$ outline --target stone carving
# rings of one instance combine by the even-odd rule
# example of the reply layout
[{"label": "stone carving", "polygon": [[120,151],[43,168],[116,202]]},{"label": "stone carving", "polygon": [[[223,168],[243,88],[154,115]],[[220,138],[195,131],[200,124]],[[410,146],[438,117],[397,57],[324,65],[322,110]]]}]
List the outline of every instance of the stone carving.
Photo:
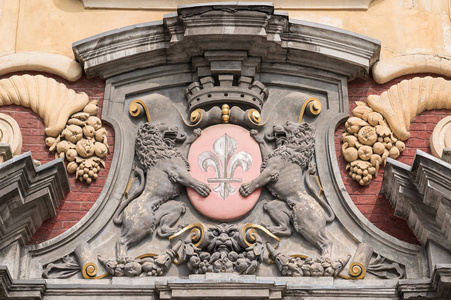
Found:
[{"label": "stone carving", "polygon": [[[259,81],[247,76],[234,77],[233,75],[218,75],[218,82],[219,86],[215,84],[215,79],[211,76],[203,77],[198,82],[194,82],[188,86],[185,92],[185,96],[188,101],[188,106],[190,113],[190,120],[193,124],[190,126],[195,126],[204,127],[212,124],[221,122],[238,124],[244,126],[253,128],[258,127],[261,120],[260,112],[268,95],[268,89]],[[233,85],[235,80],[238,85]],[[250,107],[243,110],[242,107]],[[208,108],[208,111],[203,110]],[[229,105],[235,104],[230,107]]]},{"label": "stone carving", "polygon": [[451,77],[451,62],[449,58],[445,56],[440,56],[436,54],[403,54],[403,55],[383,59],[376,62],[372,69],[372,74],[374,79],[377,83],[382,84],[389,82],[389,81],[398,77],[410,74],[431,73],[438,74],[442,76]]},{"label": "stone carving", "polygon": [[176,259],[176,254],[172,249],[167,249],[165,253],[161,255],[151,254],[141,256],[135,259],[128,258],[124,261],[112,260],[106,260],[100,257],[98,259],[108,273],[101,276],[102,277],[110,275],[120,277],[124,276],[128,277],[145,276],[162,276],[166,274],[171,265],[173,260]]},{"label": "stone carving", "polygon": [[82,110],[89,102],[88,96],[84,93],[77,93],[73,90],[67,88],[64,84],[60,83],[53,79],[45,77],[41,75],[33,76],[28,75],[16,76],[16,75],[9,78],[0,80],[0,106],[5,105],[19,105],[30,108],[42,118],[46,127],[45,132],[47,136],[56,137],[64,128],[69,117],[73,114]]},{"label": "stone carving", "polygon": [[235,153],[237,149],[237,142],[231,137],[226,134],[225,135],[216,140],[213,146],[215,153],[208,151],[201,153],[199,157],[199,167],[206,173],[209,166],[213,167],[217,178],[210,178],[206,181],[209,183],[219,183],[213,190],[221,196],[225,200],[230,193],[233,193],[237,190],[230,185],[231,182],[242,182],[241,178],[233,178],[233,176],[237,167],[241,167],[245,173],[252,165],[252,157],[248,152],[242,151]]},{"label": "stone carving", "polygon": [[2,163],[12,158],[13,158],[12,150],[11,149],[11,145],[6,143],[0,143],[0,163]]},{"label": "stone carving", "polygon": [[[170,246],[163,255],[146,254],[134,259],[128,258],[124,261],[118,260],[106,260],[100,257],[98,259],[108,273],[97,277],[101,278],[108,275],[133,277],[138,276],[163,276],[173,263],[180,265],[185,263],[190,271],[195,274],[216,273],[227,273],[254,274],[261,262],[267,261],[268,253],[263,243],[276,245],[280,240],[262,226],[254,224],[236,225],[223,223],[218,225],[208,226],[200,223],[196,223],[185,227],[170,237],[169,236]],[[65,272],[73,272],[66,263]],[[55,268],[56,264],[52,263],[45,269]],[[72,259],[69,266],[72,267]]]},{"label": "stone carving", "polygon": [[[176,127],[172,128],[164,124],[155,125],[150,123],[145,123],[139,128],[136,140],[136,156],[143,171],[139,171],[142,188],[118,207],[114,220],[117,225],[122,225],[122,233],[117,242],[117,261],[122,264],[127,261],[127,249],[141,241],[147,235],[155,231],[161,237],[169,237],[181,228],[175,225],[185,211],[185,204],[172,200],[182,192],[184,185],[191,188],[204,197],[208,196],[210,192],[209,186],[193,178],[189,173],[189,164],[178,150],[174,147],[176,142],[185,139],[186,135],[180,133]],[[194,139],[187,142],[192,143]]]},{"label": "stone carving", "polygon": [[14,53],[0,56],[0,75],[4,75],[9,73],[18,72],[31,71],[44,72],[57,75],[69,81],[74,82],[81,78],[83,71],[81,65],[75,60],[63,55],[51,53],[34,51],[32,52],[26,52]]},{"label": "stone carving", "polygon": [[[273,135],[269,138],[275,141],[276,147],[274,151],[266,143],[262,138],[258,136],[256,130],[250,132],[260,146],[262,154],[265,159],[262,165],[261,174],[252,181],[242,184],[239,191],[245,197],[260,187],[266,186],[277,199],[265,204],[265,209],[276,224],[275,226],[266,226],[270,231],[279,236],[290,236],[292,232],[290,222],[292,223],[296,231],[300,233],[305,239],[321,250],[321,256],[330,257],[333,243],[326,237],[326,222],[330,222],[334,219],[334,215],[329,205],[314,193],[312,185],[309,180],[308,173],[313,173],[316,168],[313,161],[314,149],[314,130],[308,123],[299,124],[288,122],[284,125],[278,125],[273,127]],[[313,196],[307,193],[311,192]]]},{"label": "stone carving", "polygon": [[98,177],[98,173],[100,170],[100,166],[105,166],[104,158],[109,154],[109,147],[107,141],[107,131],[102,125],[101,120],[96,116],[98,111],[97,101],[91,101],[84,107],[83,111],[73,114],[67,122],[66,126],[56,138],[52,137],[48,137],[45,141],[50,151],[55,152],[55,157],[60,157],[64,158],[68,161],[67,170],[69,174],[75,174],[76,178],[89,184]]},{"label": "stone carving", "polygon": [[439,109],[451,109],[451,101],[449,97],[451,90],[451,82],[441,78],[435,78],[429,77],[421,78],[417,77],[410,80],[402,80],[399,84],[393,85],[390,89],[379,96],[375,95],[368,96],[368,104],[370,107],[384,116],[393,132],[400,140],[404,141],[408,139],[410,135],[408,131],[411,122],[417,115],[426,110]]},{"label": "stone carving", "polygon": [[265,257],[265,252],[264,241],[261,234],[264,234],[272,242],[278,241],[278,238],[268,232],[261,226],[252,224],[238,225],[222,223],[214,226],[207,226],[200,224],[193,224],[170,238],[172,246],[183,241],[178,254],[181,260],[177,263],[186,262],[189,269],[196,274],[204,274],[208,272],[219,273],[227,273],[254,274],[258,267]]},{"label": "stone carving", "polygon": [[45,220],[56,215],[56,209],[63,198],[65,193],[70,189],[67,175],[64,169],[64,162],[60,159],[47,163],[37,169],[29,152],[19,155],[12,159],[4,163],[0,164],[0,209],[1,213],[0,230],[0,250],[1,250],[17,241],[22,247],[27,244],[34,233],[42,224]]},{"label": "stone carving", "polygon": [[396,159],[405,148],[404,142],[398,140],[386,123],[384,117],[379,113],[375,111],[363,102],[357,101],[357,106],[351,113],[355,116],[348,119],[345,124],[345,131],[342,136],[342,151],[344,159],[348,162],[346,169],[351,177],[361,185],[367,185],[371,182],[372,178],[377,176],[380,165],[385,165],[387,157]]},{"label": "stone carving", "polygon": [[401,265],[386,258],[378,254],[372,259],[368,265],[367,272],[373,275],[383,279],[391,279],[396,278],[401,279],[405,277],[405,268]]},{"label": "stone carving", "polygon": [[191,189],[186,190],[191,203],[198,212],[204,216],[217,221],[227,222],[244,216],[253,209],[259,198],[261,189],[257,190],[245,199],[238,191],[241,183],[251,180],[259,174],[262,161],[260,149],[258,145],[245,128],[231,124],[218,124],[206,128],[201,135],[190,147],[188,157],[191,167],[190,174],[195,178],[210,185],[213,191],[208,197],[204,198]]},{"label": "stone carving", "polygon": [[330,257],[324,257],[310,258],[305,256],[299,255],[288,256],[274,249],[271,245],[267,245],[270,256],[275,262],[282,276],[291,276],[295,277],[308,276],[316,277],[323,276],[331,276],[336,277],[339,273],[347,264],[351,256],[349,255],[344,258],[331,261]]},{"label": "stone carving", "polygon": [[106,129],[102,127],[102,121],[96,116],[98,112],[97,101],[90,101],[85,93],[78,93],[53,79],[39,75],[35,76],[23,75],[0,80],[0,105],[19,105],[30,108],[42,118],[46,127],[45,132],[47,136],[45,142],[51,152],[55,152],[55,157],[62,157],[68,161],[67,170],[70,174],[75,173],[78,179],[89,184],[97,178],[100,166],[104,166],[104,159],[109,153]]},{"label": "stone carving", "polygon": [[448,225],[451,220],[451,175],[451,169],[450,165],[424,152],[417,150],[412,166],[409,166],[394,160],[388,160],[381,189],[381,193],[385,194],[394,208],[396,216],[406,219],[409,225],[420,242],[425,245],[429,242],[432,241],[446,249],[451,249],[451,227]]},{"label": "stone carving", "polygon": [[433,131],[430,142],[431,151],[434,156],[441,159],[443,154],[444,148],[448,148],[451,147],[451,116],[448,116],[439,121]]},{"label": "stone carving", "polygon": [[22,143],[22,137],[21,132],[19,126],[15,120],[11,117],[5,114],[0,113],[0,143],[5,143],[10,144],[12,153],[14,156],[21,153]]},{"label": "stone carving", "polygon": [[43,271],[43,278],[68,278],[74,275],[80,271],[80,267],[76,260],[73,256],[68,255],[55,262],[53,262],[46,265]]}]

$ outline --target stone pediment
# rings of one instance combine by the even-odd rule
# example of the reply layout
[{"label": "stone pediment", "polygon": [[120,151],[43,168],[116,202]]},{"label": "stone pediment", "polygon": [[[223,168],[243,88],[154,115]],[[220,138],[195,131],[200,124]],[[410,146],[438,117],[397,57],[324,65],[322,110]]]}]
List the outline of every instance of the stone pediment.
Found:
[{"label": "stone pediment", "polygon": [[162,21],[140,24],[111,31],[74,43],[73,50],[88,77],[98,76],[107,80],[102,118],[115,129],[115,151],[107,182],[95,205],[81,221],[63,234],[47,242],[22,247],[19,280],[4,272],[2,277],[10,283],[4,290],[16,288],[22,280],[45,281],[45,297],[114,296],[171,299],[236,297],[270,299],[297,297],[378,297],[397,298],[399,294],[436,296],[446,294],[447,268],[443,260],[430,261],[425,252],[435,253],[433,249],[400,241],[379,230],[360,213],[348,195],[339,172],[334,143],[335,129],[348,115],[347,81],[356,77],[367,78],[369,69],[379,57],[380,43],[374,39],[328,26],[293,20],[269,4],[237,3],[180,6],[176,13],[166,15]]}]

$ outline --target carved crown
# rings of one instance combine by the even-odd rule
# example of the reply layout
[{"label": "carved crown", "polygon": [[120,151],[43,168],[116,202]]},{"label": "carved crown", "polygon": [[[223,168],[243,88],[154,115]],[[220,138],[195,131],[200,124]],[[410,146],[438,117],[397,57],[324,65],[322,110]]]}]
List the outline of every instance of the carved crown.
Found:
[{"label": "carved crown", "polygon": [[256,109],[260,112],[268,95],[268,90],[261,82],[250,77],[244,76],[234,77],[234,75],[218,75],[217,83],[215,86],[215,79],[211,76],[201,78],[199,82],[194,82],[188,86],[185,92],[185,95],[188,101],[188,107],[190,111],[204,107],[219,106],[226,103],[230,105],[234,104],[246,108],[252,108]]}]

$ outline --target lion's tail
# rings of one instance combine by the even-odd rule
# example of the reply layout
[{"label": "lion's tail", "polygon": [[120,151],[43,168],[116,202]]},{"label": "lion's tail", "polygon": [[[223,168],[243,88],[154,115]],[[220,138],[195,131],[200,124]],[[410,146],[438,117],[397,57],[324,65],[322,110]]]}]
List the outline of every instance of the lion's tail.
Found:
[{"label": "lion's tail", "polygon": [[331,222],[335,219],[335,215],[332,209],[328,203],[321,197],[317,195],[312,183],[311,182],[310,177],[312,176],[309,176],[311,169],[310,171],[310,168],[308,172],[304,172],[304,180],[308,189],[310,193],[326,212],[327,215],[326,222]]},{"label": "lion's tail", "polygon": [[140,168],[136,168],[134,171],[137,176],[139,177],[140,183],[137,189],[134,190],[132,195],[129,195],[126,200],[121,203],[119,207],[115,213],[113,220],[114,224],[118,225],[118,226],[122,225],[123,217],[122,219],[123,213],[122,215],[123,210],[127,207],[130,202],[140,195],[143,190],[145,185],[144,174],[143,170]]}]

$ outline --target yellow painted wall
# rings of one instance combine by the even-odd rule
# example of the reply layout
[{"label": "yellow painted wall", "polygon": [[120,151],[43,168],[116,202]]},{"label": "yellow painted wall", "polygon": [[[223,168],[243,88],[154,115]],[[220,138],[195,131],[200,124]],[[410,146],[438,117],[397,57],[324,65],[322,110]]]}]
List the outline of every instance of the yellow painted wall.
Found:
[{"label": "yellow painted wall", "polygon": [[[0,56],[17,52],[37,51],[60,54],[73,58],[71,46],[73,42],[110,30],[125,26],[162,19],[164,14],[171,11],[156,10],[85,9],[80,0],[0,0],[1,9],[0,14]],[[368,10],[289,10],[290,19],[298,19],[330,25],[359,33],[381,40],[382,44],[382,58],[408,54],[435,54],[441,56],[451,56],[451,22],[449,12],[449,0],[374,0]],[[275,3],[284,7],[284,1],[280,0]]]}]

